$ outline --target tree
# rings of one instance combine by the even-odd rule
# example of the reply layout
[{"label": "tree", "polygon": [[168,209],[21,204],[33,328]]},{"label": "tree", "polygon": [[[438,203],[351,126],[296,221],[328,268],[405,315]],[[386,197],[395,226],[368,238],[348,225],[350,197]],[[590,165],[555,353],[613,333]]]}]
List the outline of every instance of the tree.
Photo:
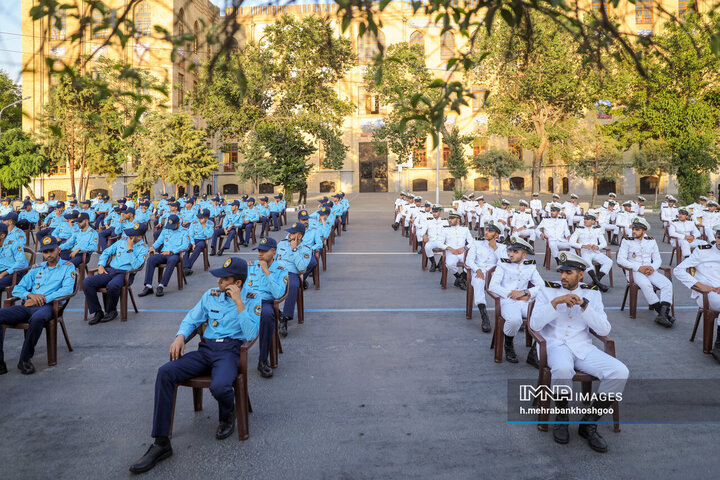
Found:
[{"label": "tree", "polygon": [[[5,71],[0,68],[0,109],[1,109],[21,99],[21,87],[13,82]],[[3,132],[8,129],[20,127],[22,122],[22,105],[19,103],[14,106],[5,109],[0,118],[0,131]]]},{"label": "tree", "polygon": [[[676,174],[682,203],[690,203],[709,190],[709,172],[716,170],[719,158],[717,140],[720,135],[720,61],[710,47],[708,33],[704,26],[710,21],[715,29],[720,29],[720,17],[713,14],[702,17],[695,13],[687,12],[682,25],[670,24],[654,38],[654,42],[673,52],[672,58],[668,59],[651,50],[642,58],[645,66],[650,73],[647,77],[633,76],[623,98],[619,101],[620,120],[612,126],[627,147],[636,143],[643,151],[650,140],[658,142],[649,149],[656,152],[659,144],[672,155],[669,162]],[[617,66],[619,71],[631,69],[631,59],[626,59]]]},{"label": "tree", "polygon": [[217,160],[205,137],[205,132],[195,127],[192,119],[189,115],[182,113],[159,112],[148,115],[142,126],[147,130],[144,137],[145,143],[139,153],[136,170],[137,176],[131,185],[141,191],[147,190],[160,179],[176,185],[176,194],[178,186],[193,183],[198,183],[209,178],[217,168]]},{"label": "tree", "polygon": [[275,176],[275,172],[274,167],[264,146],[253,132],[244,145],[241,151],[244,160],[241,166],[236,164],[238,177],[241,182],[251,181],[254,185],[255,191],[259,191],[259,186],[261,179],[273,184],[277,184],[278,180]]},{"label": "tree", "polygon": [[474,75],[478,82],[493,85],[493,92],[487,97],[488,133],[517,138],[520,147],[533,150],[531,173],[531,190],[541,189],[539,175],[545,154],[552,142],[565,141],[571,138],[577,125],[577,120],[583,118],[588,105],[595,100],[588,67],[577,52],[571,35],[555,22],[538,14],[532,14],[532,23],[524,24],[533,31],[524,32],[523,42],[513,38],[517,33],[516,29],[497,19],[492,35],[482,35],[478,48],[475,52],[476,64]]},{"label": "tree", "polygon": [[475,156],[471,162],[474,169],[479,173],[496,179],[497,191],[498,195],[502,195],[502,179],[508,177],[513,173],[523,167],[522,161],[514,154],[506,150],[500,150],[492,148]]},{"label": "tree", "polygon": [[460,181],[460,190],[462,190],[462,182],[469,172],[467,161],[467,157],[464,151],[466,146],[470,144],[473,140],[473,136],[469,135],[461,135],[457,127],[453,127],[450,131],[448,136],[445,136],[443,140],[449,146],[449,153],[446,161],[446,165],[450,173],[455,179]]},{"label": "tree", "polygon": [[[345,118],[352,110],[352,105],[338,96],[335,86],[355,62],[349,40],[337,35],[327,19],[312,15],[301,19],[285,15],[265,29],[263,38],[257,43],[250,43],[238,52],[221,57],[215,65],[205,65],[198,88],[191,96],[191,104],[195,112],[206,119],[208,134],[219,134],[222,140],[237,141],[243,152],[251,142],[260,142],[274,169],[271,176],[277,184],[283,185],[287,199],[292,199],[292,193],[304,185],[310,172],[309,157],[319,144],[330,155],[334,166],[344,160],[346,150],[337,146],[342,144],[341,131]],[[247,175],[240,173],[246,178],[256,178],[258,164],[253,162]],[[213,75],[220,70],[224,75]]]},{"label": "tree", "polygon": [[637,150],[633,155],[633,166],[637,174],[642,175],[651,175],[657,177],[654,196],[654,204],[658,205],[658,197],[660,182],[663,175],[674,175],[676,170],[672,162],[673,156],[665,142],[661,140],[648,139],[643,145],[642,149]]},{"label": "tree", "polygon": [[0,183],[5,188],[16,188],[25,187],[32,199],[36,198],[30,185],[31,179],[49,171],[51,161],[41,153],[41,146],[29,135],[20,128],[14,128],[2,132],[0,139]]}]

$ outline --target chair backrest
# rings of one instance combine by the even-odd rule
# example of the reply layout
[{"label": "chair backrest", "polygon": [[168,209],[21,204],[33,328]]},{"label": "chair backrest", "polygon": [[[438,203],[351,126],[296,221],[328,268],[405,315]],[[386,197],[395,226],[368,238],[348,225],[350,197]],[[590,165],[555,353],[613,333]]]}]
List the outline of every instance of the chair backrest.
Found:
[{"label": "chair backrest", "polygon": [[60,303],[58,307],[58,317],[62,316],[65,308],[66,308],[72,298],[78,293],[80,285],[80,277],[79,273],[77,269],[75,269],[74,287],[73,292],[69,295],[67,299]]},{"label": "chair backrest", "polygon": [[35,263],[36,253],[34,250],[27,246],[24,247],[24,252],[29,265],[33,265]]}]

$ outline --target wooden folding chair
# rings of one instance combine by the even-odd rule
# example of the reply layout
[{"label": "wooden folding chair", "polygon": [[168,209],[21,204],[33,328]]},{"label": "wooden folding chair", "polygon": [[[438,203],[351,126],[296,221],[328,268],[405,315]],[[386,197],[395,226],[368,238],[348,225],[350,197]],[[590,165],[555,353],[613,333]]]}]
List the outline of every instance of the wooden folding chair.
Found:
[{"label": "wooden folding chair", "polygon": [[298,315],[298,324],[304,324],[304,294],[303,281],[305,270],[304,270],[298,274],[300,279],[299,285],[299,289],[296,302],[296,306]]},{"label": "wooden folding chair", "polygon": [[[240,234],[238,231],[237,227],[231,227],[236,230],[236,233],[233,239],[233,251],[238,253],[239,249],[239,244],[238,237]],[[219,235],[217,240],[218,242],[218,250],[221,249],[228,235],[229,234],[223,234]]]},{"label": "wooden folding chair", "polygon": [[320,289],[320,260],[321,262],[320,250],[312,252],[315,257],[317,265],[313,271],[313,283],[315,287],[315,291]]},{"label": "wooden folding chair", "polygon": [[[175,267],[178,284],[178,290],[182,290],[184,285],[187,284],[187,280],[184,274],[184,269],[183,264],[184,256],[188,254],[188,249],[179,252],[179,260]],[[157,270],[158,282],[160,282],[162,278],[164,271],[166,267],[166,264],[159,264]]]},{"label": "wooden folding chair", "polygon": [[[235,395],[235,405],[238,435],[239,440],[242,441],[249,439],[249,413],[252,412],[252,408],[249,397],[247,379],[248,351],[257,340],[257,339],[242,344],[238,367],[238,373],[233,383]],[[194,412],[202,411],[203,389],[209,389],[211,384],[212,376],[201,376],[192,378],[186,381],[176,384],[174,394],[169,437],[172,437],[177,390],[179,386],[189,387],[193,389],[193,398]],[[187,344],[196,334],[203,335],[199,330],[207,325],[205,323],[185,340]]]},{"label": "wooden folding chair", "polygon": [[[57,326],[60,324],[68,350],[73,351],[66,328],[63,315],[65,309],[69,303],[70,299],[77,294],[79,287],[79,277],[76,270],[74,289],[71,294],[54,300],[52,304],[53,315],[51,319],[45,323],[44,327],[46,334],[47,350],[48,366],[53,366],[57,364]],[[30,325],[26,322],[13,325],[3,325],[3,339],[6,328],[14,329],[27,330]],[[19,299],[16,297],[10,297],[5,300],[4,305],[5,308],[15,305]]]},{"label": "wooden folding chair", "polygon": [[18,281],[30,270],[35,263],[36,255],[35,251],[26,245],[27,246],[23,247],[24,253],[28,262],[28,267],[23,268],[19,269],[12,273],[12,278],[11,285],[0,291],[0,302],[2,299],[2,295],[3,291],[6,295],[6,298],[10,298],[12,296],[12,292],[13,288],[17,285]]},{"label": "wooden folding chair", "polygon": [[[614,286],[613,271],[612,267],[608,274],[609,281],[610,287]],[[594,261],[592,263],[597,275],[599,274],[601,265],[598,262]],[[612,259],[612,252],[610,248],[607,247],[603,249],[606,256]],[[579,256],[581,255],[581,249],[574,248],[576,254]]]},{"label": "wooden folding chair", "polygon": [[[628,282],[624,294],[623,300],[621,306],[621,310],[623,312],[629,295],[629,314],[630,318],[635,319],[637,314],[637,306],[639,287],[634,281],[634,274],[633,270],[618,264],[618,265],[625,274]],[[669,267],[661,266],[659,269],[668,279],[672,281],[671,272],[671,268]],[[672,315],[675,316],[674,307],[674,298],[671,304]],[[653,287],[654,291],[658,291],[658,287]]]},{"label": "wooden folding chair", "polygon": [[[468,278],[468,287],[466,293],[466,317],[468,320],[472,319],[473,312],[474,308],[474,288],[472,285],[472,277],[473,273],[470,268],[469,269],[466,264],[466,274]],[[484,289],[487,291],[489,283],[490,276],[486,274],[484,279],[485,283]]]},{"label": "wooden folding chair", "polygon": [[703,353],[710,354],[713,346],[714,326],[720,312],[711,309],[709,303],[709,296],[707,292],[703,292],[695,287],[692,287],[693,290],[702,294],[703,300],[703,305],[698,309],[690,341],[694,343],[694,341],[701,317],[703,321]]},{"label": "wooden folding chair", "polygon": [[[501,309],[501,298],[488,289],[493,275],[497,267],[493,267],[486,273],[486,292],[494,300],[494,328],[491,341],[490,348],[494,350],[494,363],[502,363],[504,342],[504,336],[503,329],[505,321]],[[526,347],[532,347],[532,340],[528,331],[527,324],[532,313],[534,306],[535,300],[531,299],[528,303],[528,307],[527,316],[522,319],[525,327],[525,331]],[[531,282],[528,287],[532,286]]]},{"label": "wooden folding chair", "polygon": [[674,260],[676,261],[676,265],[680,264],[682,260],[682,250],[679,244],[678,239],[673,237],[669,237],[669,243],[671,247],[671,256],[668,264],[672,266]]},{"label": "wooden folding chair", "polygon": [[[551,370],[547,362],[547,352],[546,341],[539,332],[533,330],[527,325],[526,330],[537,343],[539,350],[539,354],[538,358],[539,366],[538,387],[543,386],[550,388],[551,382]],[[550,400],[548,396],[536,401],[539,402],[539,406],[545,408],[538,414],[538,430],[543,431],[548,431]],[[590,394],[593,381],[598,381],[598,378],[577,369],[572,381],[581,383],[582,392],[585,394]],[[606,336],[599,336],[591,328],[589,332],[603,343],[605,353],[615,357],[615,345],[613,340]],[[620,432],[619,419],[619,402],[613,401],[613,410],[614,432]]]},{"label": "wooden folding chair", "polygon": [[[139,313],[132,290],[129,277],[142,271],[145,266],[145,261],[141,266],[131,271],[126,271],[123,285],[121,289],[120,298],[120,321],[123,322],[127,321],[128,315],[128,296],[136,313]],[[97,289],[97,292],[102,294],[105,310],[107,310],[107,289],[104,287]],[[84,310],[84,321],[87,321],[88,317],[88,306],[87,299],[85,299]],[[88,276],[96,275],[98,272],[98,268],[95,268],[88,271]]]}]

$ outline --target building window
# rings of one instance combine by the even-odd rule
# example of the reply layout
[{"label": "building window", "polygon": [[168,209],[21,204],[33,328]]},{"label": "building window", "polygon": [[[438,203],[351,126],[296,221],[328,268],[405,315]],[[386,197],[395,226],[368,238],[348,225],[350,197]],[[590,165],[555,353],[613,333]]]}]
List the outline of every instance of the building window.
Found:
[{"label": "building window", "polygon": [[442,160],[442,166],[443,168],[447,168],[447,161],[450,155],[450,146],[444,143],[443,145]]},{"label": "building window", "polygon": [[426,139],[423,139],[420,145],[419,145],[413,149],[413,167],[426,168],[427,166],[427,154],[426,149],[427,151]]},{"label": "building window", "polygon": [[384,113],[384,109],[381,107],[380,102],[378,97],[369,93],[366,88],[360,86],[359,91],[359,114],[379,114]]},{"label": "building window", "polygon": [[224,172],[235,172],[235,166],[238,161],[238,143],[228,143],[226,152],[224,156],[223,169]]},{"label": "building window", "polygon": [[519,191],[523,191],[524,189],[525,179],[522,177],[511,177],[509,180],[510,189],[513,190]]},{"label": "building window", "polygon": [[508,150],[515,155],[518,159],[522,160],[522,148],[517,137],[508,137]]},{"label": "building window", "polygon": [[274,193],[274,184],[265,182],[267,183],[261,183],[259,186],[259,193],[264,194],[270,194]]},{"label": "building window", "polygon": [[450,177],[452,178],[447,178],[443,179],[443,191],[452,191],[455,187],[455,178]]},{"label": "building window", "polygon": [[135,27],[138,33],[143,36],[151,36],[151,10],[149,2],[145,1],[138,4],[135,9],[134,19]]},{"label": "building window", "polygon": [[491,188],[490,187],[489,179],[485,177],[479,177],[474,179],[474,190],[477,191],[487,191]]},{"label": "building window", "polygon": [[335,188],[335,182],[331,181],[323,181],[321,182],[320,183],[320,192],[323,193],[327,193],[336,191]]},{"label": "building window", "polygon": [[197,55],[199,50],[199,26],[198,21],[195,21],[194,26],[194,32],[193,49],[193,53]]},{"label": "building window", "polygon": [[473,155],[474,157],[488,150],[488,137],[479,137],[474,141],[473,146]]},{"label": "building window", "polygon": [[428,181],[425,179],[414,179],[412,182],[412,190],[415,192],[427,191],[428,189]]},{"label": "building window", "polygon": [[184,104],[184,92],[185,88],[184,83],[184,74],[178,74],[178,107],[182,107]]},{"label": "building window", "polygon": [[65,11],[57,13],[52,19],[51,32],[51,40],[66,40],[66,15]]},{"label": "building window", "polygon": [[471,92],[474,96],[472,103],[472,109],[473,113],[475,113],[483,111],[485,106],[485,98],[487,90],[485,87],[478,85],[473,85],[471,88]]},{"label": "building window", "polygon": [[446,61],[454,57],[455,53],[455,43],[454,34],[448,31],[442,34],[441,39],[441,60]]},{"label": "building window", "polygon": [[180,36],[184,35],[184,22],[185,24],[184,17],[184,11],[182,8],[179,10],[177,22],[178,28],[178,35]]},{"label": "building window", "polygon": [[636,24],[651,24],[653,20],[653,9],[651,0],[637,0],[636,7]]},{"label": "building window", "polygon": [[109,34],[109,28],[99,28],[105,21],[105,17],[103,13],[98,10],[93,10],[92,17],[93,30],[92,37],[94,39],[103,39],[108,38]]},{"label": "building window", "polygon": [[50,171],[50,175],[63,175],[67,173],[67,168],[66,164],[56,164],[51,167]]},{"label": "building window", "polygon": [[237,195],[238,193],[238,185],[236,184],[226,184],[224,185],[223,186],[223,195]]},{"label": "building window", "polygon": [[363,36],[358,36],[357,43],[357,51],[359,63],[365,65],[372,63],[375,57],[379,52],[378,42],[384,47],[385,43],[385,35],[379,30],[377,36],[367,31]]},{"label": "building window", "polygon": [[688,10],[690,10],[695,9],[694,2],[694,0],[679,0],[678,3],[678,17],[683,17]]},{"label": "building window", "polygon": [[600,13],[601,7],[605,14],[609,13],[608,12],[608,8],[607,1],[610,1],[608,0],[592,0],[592,10]]},{"label": "building window", "polygon": [[424,36],[421,32],[417,31],[414,31],[410,36],[409,42],[411,46],[417,46],[421,48],[424,53],[425,48],[424,37]]}]

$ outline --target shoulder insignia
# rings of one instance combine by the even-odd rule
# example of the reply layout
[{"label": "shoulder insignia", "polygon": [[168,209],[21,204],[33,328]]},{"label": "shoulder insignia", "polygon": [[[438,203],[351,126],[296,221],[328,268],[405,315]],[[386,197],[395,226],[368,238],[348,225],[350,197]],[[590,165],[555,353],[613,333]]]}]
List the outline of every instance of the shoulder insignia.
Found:
[{"label": "shoulder insignia", "polygon": [[582,284],[579,286],[583,289],[598,290],[597,286],[593,285]]},{"label": "shoulder insignia", "polygon": [[561,284],[559,283],[549,281],[545,281],[545,286],[548,288],[561,288]]},{"label": "shoulder insignia", "polygon": [[525,260],[523,263],[523,264],[528,265],[535,265],[536,263],[537,262],[533,259],[529,259],[531,260]]},{"label": "shoulder insignia", "polygon": [[451,226],[447,225],[443,225],[444,228],[448,228]]},{"label": "shoulder insignia", "polygon": [[645,239],[650,240],[654,240],[654,237],[650,236],[647,236],[646,234]]},{"label": "shoulder insignia", "polygon": [[506,263],[511,263],[511,261],[507,258],[501,258],[500,261]]},{"label": "shoulder insignia", "polygon": [[625,235],[627,236],[624,236],[624,239],[627,240],[633,240],[633,238],[629,236]]},{"label": "shoulder insignia", "polygon": [[596,225],[592,228],[601,228],[601,226],[600,225]]},{"label": "shoulder insignia", "polygon": [[678,219],[673,219],[672,222],[677,222],[680,220]]},{"label": "shoulder insignia", "polygon": [[220,295],[220,291],[217,289],[211,289],[210,291],[210,295],[213,296],[218,296]]},{"label": "shoulder insignia", "polygon": [[284,268],[283,266],[279,266],[278,265],[277,270],[283,270]]},{"label": "shoulder insignia", "polygon": [[251,279],[248,283],[248,286],[251,287],[253,283]]},{"label": "shoulder insignia", "polygon": [[64,264],[65,265],[73,266],[74,268],[74,264],[71,264],[73,263],[69,261],[65,261]]},{"label": "shoulder insignia", "polygon": [[702,249],[700,250],[705,249],[711,249],[712,247],[712,245],[700,245],[696,248]]},{"label": "shoulder insignia", "polygon": [[75,271],[74,271],[72,272],[71,273],[71,278],[74,279],[78,276],[77,275]]},{"label": "shoulder insignia", "polygon": [[248,292],[247,296],[245,297],[248,298],[255,298],[255,295],[257,295],[253,292]]}]

